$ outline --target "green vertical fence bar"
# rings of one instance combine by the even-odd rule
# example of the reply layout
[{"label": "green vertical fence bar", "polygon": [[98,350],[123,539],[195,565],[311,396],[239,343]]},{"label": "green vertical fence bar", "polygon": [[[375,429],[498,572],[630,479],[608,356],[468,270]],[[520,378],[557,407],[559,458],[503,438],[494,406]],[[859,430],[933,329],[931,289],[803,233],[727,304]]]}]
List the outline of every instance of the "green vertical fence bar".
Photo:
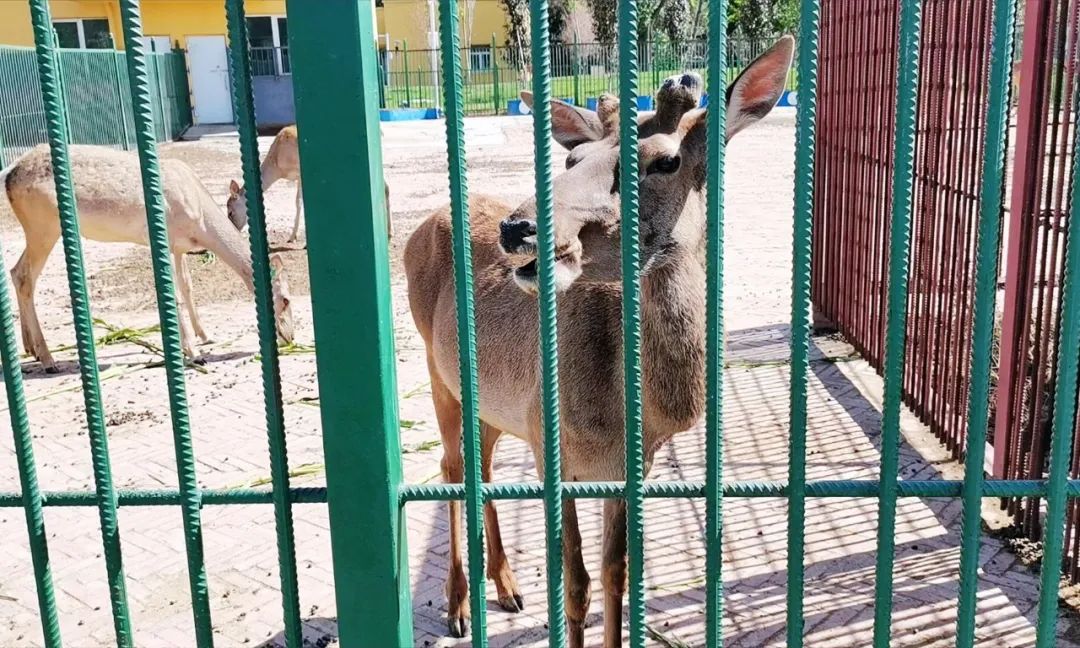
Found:
[{"label": "green vertical fence bar", "polygon": [[293,521],[289,493],[290,484],[276,328],[269,262],[269,254],[251,76],[251,64],[245,11],[242,0],[227,0],[226,7],[231,60],[232,86],[239,130],[247,210],[259,337],[266,419],[282,599],[285,643],[290,648],[302,646],[302,630],[298,589]]},{"label": "green vertical fence bar", "polygon": [[912,213],[914,157],[916,127],[922,0],[902,0],[900,10],[898,84],[895,135],[895,165],[893,171],[893,199],[889,237],[887,321],[884,366],[884,393],[880,474],[879,513],[875,580],[875,612],[873,642],[874,648],[889,648],[891,629],[896,510],[900,432],[900,413],[903,381],[908,271]]},{"label": "green vertical fence bar", "polygon": [[555,239],[553,190],[551,168],[551,70],[548,17],[549,13],[549,0],[530,0],[531,53],[533,64],[533,104],[538,255],[542,401],[542,420],[544,432],[544,488],[549,628],[549,646],[560,647],[566,645],[563,558],[561,447],[558,370],[557,315],[555,281]]},{"label": "green vertical fence bar", "polygon": [[493,91],[493,100],[494,114],[498,115],[500,111],[501,98],[500,87],[500,73],[498,63],[498,49],[496,45],[496,37],[493,32],[491,39],[491,55],[492,69]]},{"label": "green vertical fence bar", "polygon": [[574,103],[577,106],[585,106],[581,94],[580,73],[580,52],[577,32],[575,29],[573,44],[573,81]]},{"label": "green vertical fence bar", "polygon": [[818,70],[818,57],[821,5],[820,0],[802,0],[800,11],[798,66],[800,77],[803,81],[798,104],[796,135],[796,177],[794,207],[792,302],[791,329],[791,379],[790,402],[788,537],[787,648],[800,648],[803,644],[804,617],[803,613],[806,498],[807,403],[811,314],[812,231],[814,202],[814,174]]},{"label": "green vertical fence bar", "polygon": [[114,52],[109,54],[113,59],[115,75],[115,86],[117,98],[117,117],[119,124],[123,150],[130,150],[130,139],[128,129],[127,117],[123,87],[124,85],[122,73],[123,71],[123,54],[119,52]]},{"label": "green vertical fence bar", "polygon": [[1004,190],[1015,13],[1015,0],[995,0],[986,128],[977,240],[975,299],[973,319],[971,374],[961,528],[960,587],[958,603],[956,647],[970,648],[974,647],[980,540],[985,451],[989,411],[989,388],[998,273],[997,259],[1001,234],[1000,220]]},{"label": "green vertical fence bar", "polygon": [[[1043,554],[1037,622],[1037,648],[1051,648],[1055,647],[1059,591],[1064,544],[1069,463],[1076,422],[1078,360],[1077,343],[1080,339],[1080,237],[1080,203],[1076,189],[1080,184],[1080,164],[1073,164],[1071,208],[1069,214],[1065,258],[1059,340],[1059,363],[1054,395],[1054,409],[1048,482],[1046,488],[1046,515],[1043,531]],[[1074,134],[1074,161],[1080,152],[1080,132]]]},{"label": "green vertical fence bar", "polygon": [[184,373],[184,359],[180,341],[179,313],[176,302],[161,175],[156,148],[152,102],[148,85],[147,58],[143,50],[141,17],[139,0],[119,0],[125,43],[136,138],[140,161],[160,325],[165,358],[164,367],[167,381],[179,486],[183,501],[182,512],[191,595],[197,645],[201,648],[213,646],[213,638],[203,546],[200,509],[201,503],[191,436]]},{"label": "green vertical fence bar", "polygon": [[[26,406],[23,379],[15,336],[15,322],[12,312],[7,281],[0,281],[0,360],[2,364],[5,388],[21,492],[21,504],[24,510],[44,643],[47,648],[59,648],[62,644],[48,549],[43,510],[43,499],[38,481],[29,419]],[[8,267],[4,263],[0,251],[0,267]]]},{"label": "green vertical fence bar", "polygon": [[116,643],[120,646],[132,646],[132,639],[117,515],[117,498],[112,479],[107,436],[90,308],[68,147],[67,112],[52,46],[53,38],[52,22],[47,1],[35,0],[30,5],[36,48],[42,100],[45,111],[72,310],[94,477]]},{"label": "green vertical fence bar", "polygon": [[21,502],[24,510],[44,641],[46,648],[58,648],[62,645],[48,550],[43,511],[43,498],[38,482],[18,349],[15,340],[14,325],[7,282],[0,280],[0,360],[3,364],[4,381],[12,430],[21,491]]},{"label": "green vertical fence bar", "polygon": [[411,92],[411,82],[410,82],[408,49],[407,40],[403,39],[402,42],[402,49],[405,89],[407,107],[412,107]]},{"label": "green vertical fence bar", "polygon": [[466,533],[468,554],[472,642],[477,648],[487,647],[484,556],[483,505],[481,483],[476,341],[474,323],[473,276],[465,158],[461,58],[456,0],[439,0],[439,26],[441,43],[444,102],[448,151],[449,186],[451,201],[453,251],[461,385],[463,450],[466,495],[465,500]]},{"label": "green vertical fence bar", "polygon": [[289,34],[306,210],[312,299],[339,635],[343,648],[374,646],[413,646],[406,538],[397,494],[402,480],[387,237],[385,215],[377,88],[378,64],[370,0],[288,0]]},{"label": "green vertical fence bar", "polygon": [[[723,375],[724,339],[723,304],[724,160],[726,145],[726,111],[724,103],[716,101],[707,109],[706,222],[706,382],[706,515],[704,541],[706,548],[706,645],[719,648],[723,643],[722,506]],[[724,0],[709,14],[709,30],[712,46],[708,51],[708,97],[726,97],[723,71],[727,65],[727,4]]]},{"label": "green vertical fence bar", "polygon": [[624,0],[619,3],[617,22],[619,53],[620,210],[622,270],[622,296],[626,445],[626,501],[630,637],[630,648],[644,648],[645,631],[644,580],[644,469],[641,403],[640,330],[640,278],[637,98],[638,92],[638,0]]}]

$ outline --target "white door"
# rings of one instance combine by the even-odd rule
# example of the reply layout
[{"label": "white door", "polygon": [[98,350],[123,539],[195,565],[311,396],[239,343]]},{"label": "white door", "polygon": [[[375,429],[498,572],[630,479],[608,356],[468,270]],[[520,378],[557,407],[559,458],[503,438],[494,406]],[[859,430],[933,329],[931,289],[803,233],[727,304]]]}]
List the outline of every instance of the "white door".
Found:
[{"label": "white door", "polygon": [[233,123],[234,119],[230,95],[230,83],[227,60],[226,42],[224,36],[187,36],[188,58],[192,82],[194,123],[199,124],[220,124]]}]

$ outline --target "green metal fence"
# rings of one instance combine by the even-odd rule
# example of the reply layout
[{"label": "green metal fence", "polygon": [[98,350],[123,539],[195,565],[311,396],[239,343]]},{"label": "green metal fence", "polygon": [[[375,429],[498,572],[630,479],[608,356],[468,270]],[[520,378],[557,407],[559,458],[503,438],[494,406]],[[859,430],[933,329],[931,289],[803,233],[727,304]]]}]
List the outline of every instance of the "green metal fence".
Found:
[{"label": "green metal fence", "polygon": [[[530,89],[529,71],[533,53],[497,44],[493,37],[491,45],[458,47],[461,75],[463,111],[466,116],[504,114],[508,111],[508,102],[516,99],[520,91]],[[383,89],[380,99],[381,108],[442,107],[444,70],[441,49],[410,49],[408,41],[402,41],[398,48],[380,50],[380,78]],[[552,95],[583,107],[587,100],[618,87],[618,47],[612,44],[574,42],[549,44]],[[636,54],[641,64],[638,70],[638,86],[642,96],[652,96],[663,80],[673,74],[691,70],[707,74],[708,47],[705,41],[647,42],[638,44]],[[769,47],[772,41],[739,39],[727,43],[726,81],[730,82],[750,62]],[[284,55],[286,61],[288,48],[259,48],[256,73],[272,74],[282,66],[274,62]],[[796,89],[797,73],[794,69],[788,75],[787,89]]]},{"label": "green metal fence", "polygon": [[[105,50],[55,50],[62,91],[68,110],[68,128],[71,143],[105,145],[129,149],[136,147],[135,120],[128,88],[128,72],[123,51]],[[0,167],[6,166],[35,145],[46,142],[48,126],[34,49],[0,45]],[[192,123],[185,57],[182,49],[159,54],[147,54],[147,71],[154,118],[154,131],[157,142],[173,139]]]},{"label": "green metal fence", "polygon": [[[120,0],[130,101],[141,163],[173,425],[179,488],[160,491],[118,491],[112,483],[67,148],[73,136],[46,0],[30,0],[47,130],[53,161],[94,466],[95,492],[43,493],[38,486],[7,284],[0,281],[0,346],[22,492],[0,494],[0,505],[24,507],[46,646],[61,645],[48,553],[44,506],[96,506],[99,510],[117,645],[132,646],[139,630],[130,626],[116,510],[118,506],[179,506],[184,525],[196,646],[212,646],[213,636],[199,516],[202,506],[261,503],[274,505],[287,644],[301,646],[291,509],[293,503],[328,502],[339,633],[342,646],[413,646],[403,507],[420,500],[465,500],[474,645],[486,646],[482,504],[496,499],[541,500],[545,506],[550,646],[567,645],[563,598],[561,506],[576,497],[626,500],[631,646],[644,646],[643,507],[645,498],[697,497],[707,504],[706,640],[709,647],[723,644],[722,504],[726,498],[786,497],[789,506],[787,645],[802,646],[803,622],[805,501],[813,497],[876,498],[880,508],[874,647],[887,648],[890,639],[896,502],[899,497],[963,497],[960,611],[955,645],[973,647],[981,498],[1020,495],[1046,498],[1047,513],[1037,642],[1040,648],[1053,647],[1066,497],[1080,497],[1080,482],[1066,479],[1075,418],[1078,353],[1064,353],[1058,381],[1049,479],[1024,481],[984,480],[982,469],[1003,167],[1014,1],[996,0],[978,248],[975,351],[966,476],[956,481],[898,480],[897,459],[918,68],[921,0],[902,0],[890,269],[883,439],[880,480],[806,481],[806,453],[813,169],[820,0],[802,0],[798,74],[803,92],[798,112],[791,352],[792,358],[790,473],[787,482],[727,482],[722,479],[723,264],[725,112],[708,110],[706,456],[705,482],[648,482],[643,469],[640,300],[641,296],[637,106],[640,80],[635,38],[623,37],[619,52],[621,224],[626,443],[626,482],[563,482],[559,470],[545,470],[542,483],[482,485],[479,464],[476,336],[473,325],[472,267],[463,137],[464,98],[461,63],[457,56],[441,70],[448,141],[464,422],[465,484],[404,484],[402,479],[378,111],[379,58],[368,0],[289,0],[291,63],[295,79],[308,222],[312,296],[327,480],[326,489],[289,487],[261,192],[247,193],[273,488],[207,491],[197,486],[157,153],[151,59],[142,51],[139,0]],[[539,313],[545,465],[560,465],[559,401],[550,136],[552,84],[546,0],[532,3],[539,267]],[[235,90],[246,184],[257,187],[258,169],[248,47],[232,47]],[[1068,245],[1061,341],[1065,348],[1080,347],[1080,245]],[[441,0],[442,51],[458,52],[457,2]],[[723,95],[728,49],[720,45],[708,53],[709,95]],[[231,42],[246,42],[242,1],[227,0]],[[636,34],[637,2],[626,0],[619,5],[619,34]],[[721,1],[710,13],[709,28],[718,44],[724,44],[726,13]]]}]

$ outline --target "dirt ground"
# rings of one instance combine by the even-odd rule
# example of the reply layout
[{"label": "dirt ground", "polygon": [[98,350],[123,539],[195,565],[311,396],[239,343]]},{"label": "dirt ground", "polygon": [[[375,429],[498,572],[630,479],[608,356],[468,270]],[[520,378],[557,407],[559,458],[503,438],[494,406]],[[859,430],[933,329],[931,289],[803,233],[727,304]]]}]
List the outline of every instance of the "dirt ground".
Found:
[{"label": "dirt ground", "polygon": [[[730,368],[725,377],[725,479],[783,479],[786,471],[794,111],[780,109],[730,143],[726,190],[725,296]],[[200,348],[208,363],[185,374],[199,482],[205,488],[265,485],[269,472],[254,307],[239,280],[220,261],[198,256],[191,265],[196,300],[213,343]],[[434,122],[384,123],[384,158],[393,207],[392,276],[403,459],[407,482],[438,481],[440,453],[422,345],[409,316],[400,256],[406,239],[426,214],[448,201],[444,125]],[[207,506],[202,511],[214,633],[219,646],[283,646],[273,511],[269,506]],[[848,647],[870,645],[877,504],[871,500],[812,500],[807,531],[807,645]],[[810,479],[876,479],[880,444],[880,380],[841,340],[817,338],[810,389]],[[783,646],[787,509],[783,500],[730,500],[725,503],[725,632],[727,646]],[[948,646],[954,625],[960,508],[957,501],[905,499],[898,512],[894,646]],[[151,366],[155,354],[131,343],[99,348],[114,477],[120,488],[176,488],[176,472],[163,372]],[[180,514],[176,507],[124,507],[119,516],[136,645],[192,646],[191,612]],[[650,646],[700,645],[703,639],[703,503],[664,499],[647,504],[646,569]],[[64,639],[72,646],[109,645],[113,636],[95,509],[47,508],[46,521]],[[25,381],[41,486],[46,490],[86,490],[93,486],[75,352],[59,351],[60,375],[46,375],[27,358]],[[299,347],[282,357],[282,382],[293,485],[324,484],[315,364],[305,250],[282,250],[293,295]],[[546,646],[542,507],[537,502],[500,504],[502,533],[528,606],[517,616],[498,610],[488,586],[491,646]],[[979,601],[979,646],[1033,646],[1037,574],[989,536],[983,544]],[[504,117],[466,119],[470,190],[521,202],[534,194],[531,120]],[[148,252],[136,246],[87,242],[85,255],[95,316],[116,327],[146,327],[157,321]],[[407,508],[416,645],[467,645],[446,638],[444,584],[448,550],[445,506],[418,503]],[[325,506],[295,505],[294,509],[302,616],[309,645],[325,646],[336,639],[334,589]],[[0,509],[0,646],[40,645],[41,638],[23,516],[17,508]],[[235,133],[160,146],[162,157],[183,159],[194,167],[220,205],[241,168]],[[63,257],[55,251],[38,285],[38,309],[51,349],[73,343]],[[957,468],[927,442],[913,417],[905,415],[901,473],[904,478],[955,478]],[[704,471],[702,429],[684,434],[658,455],[655,479],[700,479]],[[600,642],[599,521],[595,502],[580,505],[586,564],[595,576],[588,645]],[[283,242],[292,226],[295,187],[283,181],[265,195],[271,242]],[[528,450],[510,439],[501,446],[495,466],[497,480],[535,480]],[[4,198],[0,200],[0,237],[5,267],[12,267],[22,248],[21,232]],[[0,492],[19,490],[7,412],[0,419]],[[1061,623],[1059,645],[1070,646],[1071,617]],[[556,146],[552,167],[562,170],[564,153]],[[271,138],[259,139],[264,154]]]}]

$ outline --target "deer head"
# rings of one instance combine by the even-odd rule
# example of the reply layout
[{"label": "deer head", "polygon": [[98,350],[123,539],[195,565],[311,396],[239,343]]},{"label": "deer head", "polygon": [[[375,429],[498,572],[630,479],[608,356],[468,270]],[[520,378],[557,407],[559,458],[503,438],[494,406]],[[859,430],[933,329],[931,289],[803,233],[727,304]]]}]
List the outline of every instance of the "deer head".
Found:
[{"label": "deer head", "polygon": [[269,258],[271,274],[271,279],[273,306],[275,317],[277,334],[280,340],[285,343],[291,343],[294,338],[294,326],[291,308],[291,295],[286,275],[284,269],[284,263],[279,254],[272,254]]},{"label": "deer head", "polygon": [[[565,290],[575,281],[617,281],[620,276],[620,180],[617,99],[607,94],[599,99],[596,112],[551,100],[553,138],[570,152],[566,159],[566,171],[553,180],[553,219],[556,254],[555,282],[557,290]],[[681,249],[702,250],[705,232],[706,110],[698,108],[704,83],[696,73],[688,73],[668,78],[657,93],[657,112],[642,113],[638,120],[639,183],[641,252],[644,275],[665,262]],[[726,140],[768,114],[780,98],[793,55],[795,39],[786,35],[744,70],[726,92]],[[515,264],[514,280],[525,291],[535,293],[538,287],[536,233],[536,198],[526,201],[501,223],[500,244]],[[523,91],[522,100],[531,107],[533,95]]]},{"label": "deer head", "polygon": [[228,217],[238,231],[243,230],[248,221],[248,217],[245,190],[234,180],[230,180],[229,191],[229,196],[226,204]]}]

